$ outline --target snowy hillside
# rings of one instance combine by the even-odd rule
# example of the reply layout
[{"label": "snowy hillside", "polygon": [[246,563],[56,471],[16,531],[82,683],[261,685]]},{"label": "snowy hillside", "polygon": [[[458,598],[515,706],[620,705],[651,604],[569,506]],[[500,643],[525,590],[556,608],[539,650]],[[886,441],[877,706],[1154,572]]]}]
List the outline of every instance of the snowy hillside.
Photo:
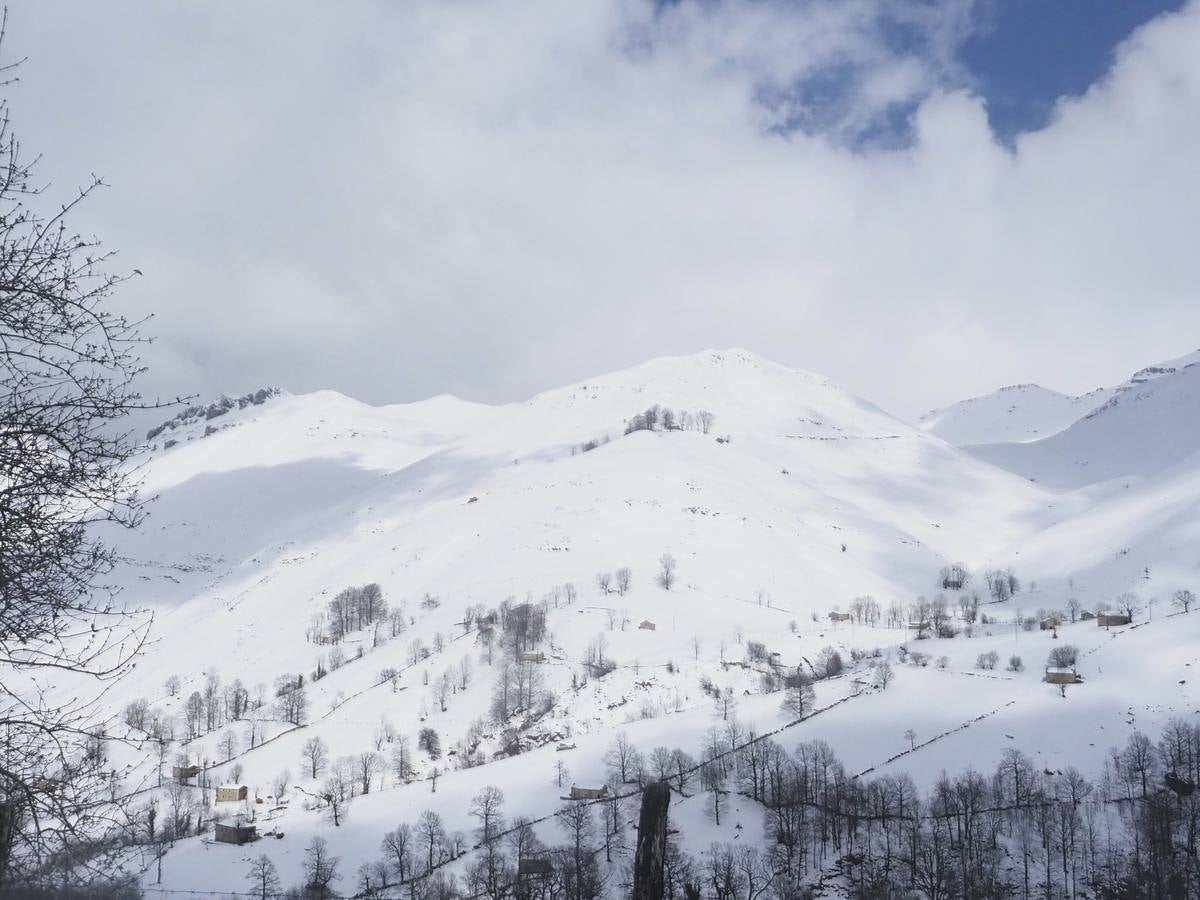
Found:
[{"label": "snowy hillside", "polygon": [[1193,456],[1200,448],[1200,418],[1195,414],[1200,407],[1200,353],[1171,364],[1144,369],[1115,391],[1107,401],[1059,433],[1035,442],[1019,444],[985,444],[969,447],[974,455],[1029,479],[1060,488],[1074,488],[1115,479],[1137,479],[1155,476]]},{"label": "snowy hillside", "polygon": [[[382,834],[428,807],[440,812],[448,833],[470,830],[469,800],[489,783],[504,788],[508,816],[527,815],[547,843],[562,840],[552,817],[569,785],[594,786],[606,780],[606,752],[622,730],[646,754],[662,744],[694,755],[735,717],[734,742],[772,731],[786,751],[817,737],[827,741],[851,773],[907,771],[926,790],[942,769],[995,766],[1007,746],[1020,748],[1045,769],[1074,764],[1094,778],[1110,745],[1196,707],[1196,694],[1184,675],[1200,618],[1162,619],[1170,592],[1199,580],[1194,548],[1200,489],[1196,396],[1200,365],[1143,379],[1055,438],[1064,445],[1036,480],[991,448],[959,449],[852,396],[825,379],[734,350],[663,359],[498,407],[445,398],[374,408],[329,391],[300,396],[257,392],[257,402],[222,401],[214,424],[203,407],[156,434],[144,464],[146,492],[156,495],[148,525],[123,543],[125,599],[155,610],[153,641],[135,671],[109,693],[114,731],[155,747],[143,731],[171,732],[161,761],[118,746],[113,763],[188,823],[162,859],[162,887],[175,890],[239,891],[250,859],[265,851],[293,885],[313,836],[325,836],[348,874],[376,859]],[[1156,593],[1165,603],[1125,638],[1085,621],[1060,628],[1087,658],[1068,696],[1041,682],[1043,662],[1059,637],[1037,629],[1038,611],[1097,607],[1129,589]],[[698,855],[714,840],[762,843],[762,808],[741,795],[718,825],[704,811],[715,795],[697,786],[677,801],[682,843]],[[1086,448],[1089,472],[1118,470],[1117,459],[1171,474],[1138,492],[1090,493],[1058,488],[1074,448]],[[188,829],[215,816],[282,835],[246,848],[217,843]],[[816,679],[814,705],[800,717],[780,707],[785,673]],[[339,761],[365,766],[359,797],[333,801],[327,785]],[[1025,590],[990,605],[983,570],[1015,568]],[[184,763],[204,769],[188,786],[157,788],[160,775]],[[939,583],[939,569],[960,561],[976,576],[964,589]],[[247,784],[249,801],[213,804],[214,784]],[[922,624],[938,591],[948,592],[949,624]],[[144,852],[126,862],[148,888],[159,863]],[[318,737],[330,759],[314,777],[302,751]],[[143,700],[156,724],[133,727],[120,711]],[[979,671],[980,658],[1023,656],[1024,667]],[[1162,666],[1122,650],[1144,645],[1162,650]],[[1040,452],[1041,442],[1006,445],[1006,452]],[[879,661],[895,667],[894,683],[879,682]],[[463,876],[472,854],[467,854],[446,869]],[[841,673],[827,663],[835,650],[848,667]],[[854,611],[849,621],[830,621],[831,610]],[[664,582],[663,554],[675,561]]]},{"label": "snowy hillside", "polygon": [[1103,388],[1078,396],[1069,396],[1036,384],[1023,384],[1004,387],[990,394],[961,401],[944,408],[924,413],[917,422],[920,427],[955,445],[1033,441],[1057,433],[1106,401],[1112,394],[1112,390]]}]

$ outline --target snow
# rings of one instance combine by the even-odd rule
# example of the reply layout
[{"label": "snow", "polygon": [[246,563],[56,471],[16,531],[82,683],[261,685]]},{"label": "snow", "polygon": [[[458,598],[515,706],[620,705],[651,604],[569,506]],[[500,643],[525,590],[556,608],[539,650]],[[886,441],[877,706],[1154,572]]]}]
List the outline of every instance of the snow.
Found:
[{"label": "snow", "polygon": [[[235,724],[243,784],[264,797],[278,771],[290,768],[297,786],[267,825],[285,837],[242,846],[180,840],[163,860],[163,887],[178,890],[240,891],[248,859],[266,851],[292,885],[311,835],[322,833],[348,873],[376,856],[381,834],[429,807],[440,811],[450,831],[469,829],[469,797],[490,783],[506,791],[506,816],[548,817],[560,804],[553,768],[562,759],[578,785],[602,781],[604,751],[621,729],[646,753],[661,744],[697,755],[706,731],[724,724],[699,686],[703,676],[735,692],[738,721],[760,734],[788,724],[777,694],[761,694],[759,673],[739,667],[748,641],[761,641],[788,666],[805,665],[827,645],[889,654],[897,676],[884,692],[870,685],[866,665],[817,686],[818,715],[776,736],[788,748],[816,738],[829,742],[852,772],[904,769],[925,787],[943,770],[992,767],[1006,746],[1020,746],[1043,766],[1097,772],[1109,747],[1198,706],[1193,680],[1200,615],[1165,617],[1170,590],[1197,582],[1200,497],[1199,365],[1159,366],[1090,403],[1030,387],[959,406],[915,429],[811,373],[780,367],[741,349],[662,359],[497,407],[446,397],[375,408],[332,392],[280,396],[226,413],[214,434],[200,422],[173,429],[176,446],[154,448],[143,461],[146,491],[156,496],[147,526],[122,544],[131,562],[118,573],[128,601],[155,609],[154,639],[132,676],[105,698],[114,711],[141,694],[174,713],[211,668],[252,688],[286,672],[310,672],[325,648],[306,642],[309,619],[344,587],[374,582],[414,620],[401,636],[373,649],[369,631],[343,642],[350,662],[309,686],[309,724],[264,723],[266,742],[247,752],[244,722]],[[544,681],[559,699],[529,737],[546,745],[474,768],[448,771],[436,783],[386,784],[353,801],[341,828],[303,803],[314,782],[300,774],[300,744],[320,735],[335,757],[367,751],[383,719],[414,741],[419,727],[435,727],[448,749],[488,712],[494,673],[461,623],[466,606],[542,597],[568,581],[579,588],[575,604],[550,604]],[[1091,606],[1131,588],[1164,601],[1129,627],[1109,631],[1083,622],[1047,632],[978,625],[972,637],[913,642],[903,630],[827,621],[825,614],[866,593],[886,603],[935,593],[937,568],[955,560],[973,569],[1012,565],[1028,587],[1012,603],[983,607],[991,618],[1063,607],[1070,596]],[[689,846],[761,835],[761,813],[740,797],[716,827],[698,795],[672,807]],[[713,431],[624,432],[628,418],[655,404],[715,414]],[[1055,640],[1077,644],[1084,683],[1060,692],[1039,679]],[[468,657],[473,680],[441,709],[424,683]],[[588,644],[600,634],[619,668],[573,691]],[[625,566],[635,573],[629,594],[601,593],[594,575]],[[669,592],[653,583],[658,557],[666,551],[678,559],[678,584]],[[900,663],[896,648],[906,641],[947,668]],[[961,449],[939,438],[986,434],[1007,443]],[[220,730],[191,744],[193,758],[216,760]],[[413,666],[410,642],[432,645],[440,632],[446,649]],[[974,659],[992,649],[1002,661],[994,672],[978,672]],[[173,673],[184,679],[180,695],[166,698],[162,684]],[[130,755],[131,777],[152,778],[152,767]],[[387,666],[403,670],[395,691],[379,677]],[[1010,654],[1023,656],[1025,672],[1003,671]],[[221,765],[213,782],[232,781],[231,766]],[[547,839],[559,840],[549,819],[538,826]],[[487,726],[486,749],[497,747],[497,728]],[[418,753],[421,776],[435,764]]]},{"label": "snow", "polygon": [[1022,476],[1059,488],[1075,488],[1115,479],[1142,479],[1159,475],[1200,451],[1200,418],[1193,414],[1200,401],[1200,364],[1191,363],[1182,368],[1140,372],[1106,402],[1058,434],[1034,442],[1022,444],[985,444],[969,448],[974,455]]},{"label": "snow", "polygon": [[1112,394],[1112,390],[1101,388],[1079,396],[1069,396],[1036,384],[1024,384],[1004,387],[990,394],[961,401],[944,408],[925,413],[918,420],[918,426],[957,446],[990,443],[1002,443],[1034,441],[1058,433],[1106,401]]}]

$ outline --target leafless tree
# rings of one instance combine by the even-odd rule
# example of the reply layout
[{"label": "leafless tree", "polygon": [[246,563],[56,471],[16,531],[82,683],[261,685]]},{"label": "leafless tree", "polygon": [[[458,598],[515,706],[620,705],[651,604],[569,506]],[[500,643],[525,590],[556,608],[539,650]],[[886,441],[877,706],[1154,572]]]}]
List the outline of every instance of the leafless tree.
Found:
[{"label": "leafless tree", "polygon": [[316,900],[325,900],[333,896],[333,883],[341,878],[338,872],[339,858],[330,853],[325,839],[316,835],[306,849],[302,869],[305,881],[304,886],[304,896]]},{"label": "leafless tree", "polygon": [[266,854],[262,854],[253,860],[246,876],[246,880],[250,886],[250,895],[261,900],[269,900],[280,892],[281,884],[275,864]]},{"label": "leafless tree", "polygon": [[502,810],[504,801],[504,794],[498,787],[488,785],[471,799],[470,813],[479,823],[475,833],[476,840],[483,845],[495,841],[505,827]]},{"label": "leafless tree", "polygon": [[800,677],[794,677],[791,684],[785,687],[782,705],[783,710],[796,719],[802,718],[811,712],[815,702],[815,691],[808,679]]},{"label": "leafless tree", "polygon": [[607,595],[610,591],[612,580],[612,574],[608,572],[602,572],[597,574],[596,578],[597,584],[602,593]]},{"label": "leafless tree", "polygon": [[1078,657],[1078,649],[1073,645],[1067,644],[1063,644],[1053,648],[1048,657],[1048,665],[1053,667],[1062,668],[1074,668]]},{"label": "leafless tree", "polygon": [[874,680],[881,690],[885,690],[893,679],[894,675],[893,669],[887,660],[882,660],[874,667]]},{"label": "leafless tree", "polygon": [[670,590],[676,581],[676,573],[677,564],[675,559],[671,553],[664,553],[659,560],[660,569],[657,580],[660,586],[666,590]]},{"label": "leafless tree", "polygon": [[335,827],[339,827],[345,817],[347,805],[352,797],[354,785],[352,768],[343,757],[339,759],[317,791],[317,797],[322,802],[331,822]]},{"label": "leafless tree", "polygon": [[640,778],[643,763],[642,756],[629,738],[626,732],[622,731],[617,736],[604,755],[603,759],[611,774],[619,783],[624,784],[635,782]]},{"label": "leafless tree", "polygon": [[378,752],[371,751],[363,751],[356,758],[356,773],[359,784],[359,793],[368,795],[375,777],[384,770],[384,761]]},{"label": "leafless tree", "polygon": [[391,753],[391,762],[393,775],[398,781],[409,782],[413,776],[413,768],[411,750],[408,737],[401,735],[394,741]]},{"label": "leafless tree", "polygon": [[1141,601],[1137,594],[1132,592],[1124,592],[1117,597],[1114,602],[1117,609],[1132,620],[1141,607]]},{"label": "leafless tree", "polygon": [[237,751],[237,738],[231,729],[226,729],[222,734],[218,747],[225,761],[231,760]]},{"label": "leafless tree", "polygon": [[1175,606],[1185,613],[1190,611],[1190,607],[1195,601],[1195,596],[1192,591],[1185,589],[1179,589],[1173,595],[1172,602]]},{"label": "leafless tree", "polygon": [[328,745],[318,736],[313,736],[304,742],[301,749],[301,756],[310,775],[315,780],[325,769],[328,763]]},{"label": "leafless tree", "polygon": [[632,576],[632,570],[628,567],[622,567],[616,570],[616,584],[619,595],[624,596],[629,590],[631,586]]},{"label": "leafless tree", "polygon": [[[98,702],[111,683],[129,671],[144,644],[151,618],[148,612],[127,608],[106,580],[119,558],[98,524],[134,529],[146,512],[137,490],[138,468],[129,464],[139,445],[121,423],[131,412],[149,408],[135,389],[143,368],[137,354],[145,342],[139,326],[114,312],[108,302],[127,277],[110,271],[114,256],[96,240],[75,233],[67,223],[103,184],[96,178],[48,216],[39,215],[41,187],[10,126],[7,88],[15,82],[14,64],[0,66],[0,268],[0,667],[14,675],[0,680],[0,805],[0,889],[40,866],[53,853],[87,854],[108,844],[123,826],[116,804],[99,802],[114,793],[106,772],[87,762],[86,745],[100,732]],[[17,690],[35,675],[51,675],[60,682],[78,681],[81,690],[66,692],[72,699],[52,704]]]},{"label": "leafless tree", "polygon": [[424,810],[417,820],[416,831],[418,838],[426,853],[426,872],[432,872],[436,864],[441,861],[446,835],[443,823],[439,814],[431,810]]},{"label": "leafless tree", "polygon": [[417,837],[408,823],[402,823],[394,830],[386,833],[381,843],[381,851],[385,856],[389,870],[397,882],[404,882],[413,875],[413,859]]}]

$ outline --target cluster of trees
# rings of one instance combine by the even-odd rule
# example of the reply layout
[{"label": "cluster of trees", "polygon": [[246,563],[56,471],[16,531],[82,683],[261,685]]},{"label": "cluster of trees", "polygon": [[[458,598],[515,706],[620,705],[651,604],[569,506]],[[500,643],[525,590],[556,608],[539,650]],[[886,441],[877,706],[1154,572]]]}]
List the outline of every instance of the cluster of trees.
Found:
[{"label": "cluster of trees", "polygon": [[597,573],[596,580],[597,585],[603,594],[607,595],[614,591],[620,596],[624,596],[631,588],[632,582],[632,570],[628,567],[620,567],[614,573],[604,572]]},{"label": "cluster of trees", "polygon": [[1010,599],[1021,590],[1021,583],[1011,568],[1001,569],[996,568],[985,571],[983,576],[990,596],[998,602]]},{"label": "cluster of trees", "polygon": [[601,438],[595,438],[585,441],[577,446],[572,446],[572,454],[589,452],[597,448],[602,445],[610,443],[610,437],[606,434]]},{"label": "cluster of trees", "polygon": [[709,433],[715,420],[714,414],[702,409],[693,414],[685,409],[677,411],[655,404],[641,413],[636,414],[627,421],[625,434],[641,431],[697,430],[705,434]]},{"label": "cluster of trees", "polygon": [[849,605],[849,613],[854,621],[860,624],[876,625],[881,617],[882,611],[880,603],[868,594],[855,598]]},{"label": "cluster of trees", "polygon": [[[187,696],[178,714],[174,717],[151,705],[145,697],[134,698],[122,710],[122,722],[133,732],[139,733],[143,738],[162,744],[179,739],[192,740],[239,720],[252,720],[248,741],[253,747],[258,737],[258,714],[266,704],[266,686],[258,683],[251,692],[238,678],[224,685],[217,670],[212,669],[205,673],[202,687]],[[182,680],[175,674],[166,679],[165,689],[170,696],[179,696]]]},{"label": "cluster of trees", "polygon": [[[924,796],[906,773],[891,773],[870,779],[851,776],[828,744],[819,740],[800,743],[793,752],[731,719],[706,734],[698,757],[663,745],[644,755],[621,733],[605,754],[607,794],[593,801],[567,801],[554,816],[563,839],[556,847],[543,846],[527,820],[505,821],[502,791],[488,786],[472,799],[473,834],[448,834],[440,816],[429,810],[383,836],[378,860],[359,867],[355,895],[376,898],[403,884],[406,897],[595,900],[624,890],[609,863],[629,855],[632,819],[641,788],[662,781],[682,797],[705,791],[704,809],[718,823],[726,812],[733,791],[761,804],[766,843],[714,844],[700,861],[683,852],[672,837],[665,860],[666,896],[680,900],[794,900],[808,895],[808,885],[836,866],[858,898],[920,895],[930,899],[1010,896],[1191,897],[1200,886],[1200,793],[1200,724],[1171,720],[1157,743],[1138,731],[1111,753],[1095,782],[1073,769],[1043,770],[1019,749],[1007,748],[992,773],[943,774]],[[545,875],[531,881],[517,878],[518,862],[546,862]],[[474,845],[473,856],[459,877],[440,870]],[[258,860],[247,877],[262,876]]]},{"label": "cluster of trees", "polygon": [[526,713],[545,714],[554,704],[554,695],[546,690],[540,667],[536,662],[505,660],[498,665],[492,696],[491,713],[493,722],[506,727],[513,717]]},{"label": "cluster of trees", "polygon": [[968,568],[960,561],[941,568],[938,575],[938,584],[941,590],[952,590],[956,591],[963,590],[970,581],[971,574]]},{"label": "cluster of trees", "polygon": [[377,582],[360,586],[345,588],[329,601],[325,611],[314,615],[307,630],[307,639],[314,643],[338,643],[351,633],[374,626],[374,642],[376,646],[386,637],[397,637],[405,630],[407,623],[402,605],[390,609]]}]

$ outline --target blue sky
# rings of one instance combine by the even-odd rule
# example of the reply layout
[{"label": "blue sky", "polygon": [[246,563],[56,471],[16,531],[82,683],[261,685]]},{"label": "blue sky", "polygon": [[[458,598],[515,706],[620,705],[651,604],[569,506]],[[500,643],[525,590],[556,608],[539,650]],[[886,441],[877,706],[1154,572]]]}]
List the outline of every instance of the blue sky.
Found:
[{"label": "blue sky", "polygon": [[1000,137],[1009,142],[1016,133],[1039,129],[1046,125],[1058,97],[1079,95],[1104,75],[1110,64],[1114,48],[1138,27],[1158,14],[1181,9],[1183,0],[991,0],[977,11],[978,29],[965,43],[960,54],[980,93],[987,99],[989,122]]}]

